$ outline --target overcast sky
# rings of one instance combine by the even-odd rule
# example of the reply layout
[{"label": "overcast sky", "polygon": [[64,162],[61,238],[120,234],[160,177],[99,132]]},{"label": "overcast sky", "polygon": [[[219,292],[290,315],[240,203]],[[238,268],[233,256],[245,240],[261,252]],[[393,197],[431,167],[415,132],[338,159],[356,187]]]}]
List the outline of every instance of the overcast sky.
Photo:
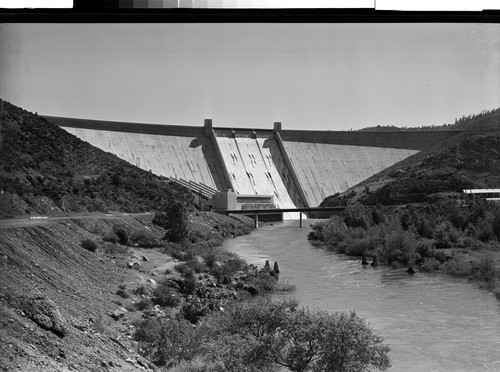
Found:
[{"label": "overcast sky", "polygon": [[39,114],[109,120],[167,124],[203,125],[204,118],[212,118],[214,126],[235,127],[272,128],[273,122],[281,120],[284,129],[346,130],[378,125],[415,126],[452,123],[456,117],[500,106],[500,24],[233,24],[0,24],[0,95],[7,101]]}]

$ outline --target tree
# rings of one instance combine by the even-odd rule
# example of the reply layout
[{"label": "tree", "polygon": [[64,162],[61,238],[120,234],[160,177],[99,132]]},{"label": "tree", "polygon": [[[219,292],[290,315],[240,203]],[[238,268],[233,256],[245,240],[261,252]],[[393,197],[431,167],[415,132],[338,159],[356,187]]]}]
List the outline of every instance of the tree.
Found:
[{"label": "tree", "polygon": [[162,207],[160,211],[156,213],[152,222],[156,225],[166,230],[163,239],[174,242],[179,242],[185,239],[188,234],[188,211],[185,204],[176,200],[171,200]]},{"label": "tree", "polygon": [[[363,319],[357,316],[355,312],[331,314],[325,311],[313,311],[299,307],[295,300],[286,300],[279,302],[261,300],[244,304],[239,304],[218,317],[213,327],[218,330],[217,343],[213,345],[212,355],[218,355],[220,364],[227,366],[231,364],[233,369],[249,371],[276,370],[277,365],[286,367],[292,371],[303,372],[307,371],[356,372],[367,371],[371,369],[387,370],[390,366],[389,347],[382,344],[383,338],[376,335]],[[244,369],[233,366],[236,360],[244,362]],[[245,345],[244,348],[228,348],[228,344],[233,345]],[[219,345],[223,347],[226,352],[221,355]]]}]

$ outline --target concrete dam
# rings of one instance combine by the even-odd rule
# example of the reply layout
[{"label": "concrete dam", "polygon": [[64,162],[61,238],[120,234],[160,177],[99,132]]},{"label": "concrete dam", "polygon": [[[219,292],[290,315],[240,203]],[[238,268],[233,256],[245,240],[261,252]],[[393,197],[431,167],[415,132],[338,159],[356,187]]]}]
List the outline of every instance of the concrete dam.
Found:
[{"label": "concrete dam", "polygon": [[269,130],[213,127],[211,120],[205,120],[204,126],[180,126],[116,122],[43,116],[48,120],[87,142],[147,171],[173,179],[195,190],[203,190],[206,197],[218,191],[234,190],[237,195],[270,195],[274,197],[274,203],[278,208],[317,207],[327,196],[343,191],[394,164],[461,132],[457,130],[407,131],[317,131],[283,130],[280,123],[275,123],[274,128]]}]

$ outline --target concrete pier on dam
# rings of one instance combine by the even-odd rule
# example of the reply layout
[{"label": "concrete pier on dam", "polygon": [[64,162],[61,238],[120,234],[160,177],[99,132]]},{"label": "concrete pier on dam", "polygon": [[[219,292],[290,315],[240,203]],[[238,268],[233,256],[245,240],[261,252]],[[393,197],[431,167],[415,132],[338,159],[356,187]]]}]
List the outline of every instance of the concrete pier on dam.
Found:
[{"label": "concrete pier on dam", "polygon": [[[221,191],[233,190],[240,195],[273,195],[275,206],[282,209],[316,207],[328,196],[343,191],[390,166],[412,155],[461,132],[456,130],[408,131],[309,131],[283,130],[280,123],[275,123],[273,129],[266,130],[258,129],[212,127],[212,120],[205,120],[204,126],[161,125],[104,121],[43,116],[48,120],[83,140],[145,170],[208,190]],[[298,213],[285,214],[284,219],[300,218]]]}]

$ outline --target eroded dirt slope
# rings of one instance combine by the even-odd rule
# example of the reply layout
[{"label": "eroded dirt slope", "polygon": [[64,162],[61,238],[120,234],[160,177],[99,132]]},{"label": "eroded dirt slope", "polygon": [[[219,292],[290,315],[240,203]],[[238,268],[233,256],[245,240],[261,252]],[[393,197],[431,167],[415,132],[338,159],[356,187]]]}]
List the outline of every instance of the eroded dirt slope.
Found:
[{"label": "eroded dirt slope", "polygon": [[[47,371],[76,370],[80,371],[119,370],[144,370],[148,363],[135,352],[133,343],[121,332],[120,325],[107,315],[118,307],[117,285],[136,279],[137,271],[126,268],[123,262],[128,256],[114,258],[99,250],[90,253],[79,245],[84,238],[96,238],[91,231],[105,228],[118,221],[112,219],[102,220],[69,220],[28,227],[0,229],[0,244],[1,258],[0,280],[2,284],[0,298],[1,339],[0,346],[0,367],[4,370]],[[43,328],[26,316],[21,298],[33,299],[39,296],[47,298],[55,303],[65,323],[66,335],[61,337]],[[126,225],[145,225],[135,218],[121,218],[119,222]],[[169,257],[163,256],[167,262]]]}]

